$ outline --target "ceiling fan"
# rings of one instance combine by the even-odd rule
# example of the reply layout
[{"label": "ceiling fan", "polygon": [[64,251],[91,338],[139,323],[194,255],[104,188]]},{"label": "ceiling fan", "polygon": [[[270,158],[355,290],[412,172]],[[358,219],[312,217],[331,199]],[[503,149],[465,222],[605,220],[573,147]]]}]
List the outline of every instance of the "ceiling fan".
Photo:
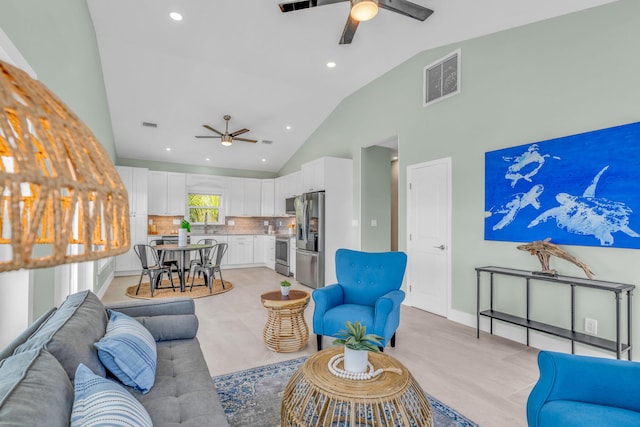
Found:
[{"label": "ceiling fan", "polygon": [[203,127],[214,132],[219,135],[205,136],[196,136],[196,138],[221,138],[221,144],[225,146],[231,146],[233,143],[233,141],[240,141],[253,143],[257,143],[257,140],[250,139],[244,138],[237,138],[237,136],[245,133],[250,131],[245,128],[229,133],[228,128],[229,121],[232,117],[229,115],[222,116],[226,122],[225,132],[223,133],[208,125],[203,125]]},{"label": "ceiling fan", "polygon": [[302,0],[292,2],[279,4],[280,9],[283,13],[341,2],[350,1],[351,5],[350,13],[340,39],[339,44],[350,44],[354,36],[359,23],[373,18],[377,13],[379,7],[422,21],[426,20],[434,11],[406,0]]}]

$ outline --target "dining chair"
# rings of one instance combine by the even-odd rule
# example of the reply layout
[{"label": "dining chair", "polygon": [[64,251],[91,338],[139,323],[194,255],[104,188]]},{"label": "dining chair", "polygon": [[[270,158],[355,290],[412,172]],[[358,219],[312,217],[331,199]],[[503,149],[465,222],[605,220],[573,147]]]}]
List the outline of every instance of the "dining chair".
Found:
[{"label": "dining chair", "polygon": [[[189,279],[191,272],[194,267],[198,265],[202,265],[209,259],[210,253],[213,249],[213,245],[212,247],[201,249],[198,252],[198,257],[190,261],[190,265],[187,274],[187,280]],[[197,244],[216,245],[218,244],[215,239],[207,238],[197,240]]]},{"label": "dining chair", "polygon": [[163,274],[167,273],[174,293],[175,291],[175,286],[172,278],[171,269],[161,265],[157,250],[153,246],[140,244],[136,244],[133,248],[141,263],[142,270],[136,291],[136,295],[138,294],[144,275],[148,275],[150,280],[150,293],[152,298],[156,289],[167,289],[170,287],[160,287],[159,285],[161,282]]},{"label": "dining chair", "polygon": [[209,253],[209,258],[201,265],[196,265],[194,269],[190,290],[191,291],[193,287],[196,273],[202,272],[204,274],[205,284],[195,286],[208,286],[211,294],[212,293],[216,270],[220,275],[220,279],[224,290],[225,286],[220,266],[221,266],[222,260],[228,248],[228,243],[218,243],[213,247]]},{"label": "dining chair", "polygon": [[[182,273],[179,266],[179,262],[175,253],[161,250],[157,250],[159,265],[170,269],[176,272],[180,276]],[[155,248],[155,246],[166,244],[170,243],[162,239],[150,240],[149,245]]]}]

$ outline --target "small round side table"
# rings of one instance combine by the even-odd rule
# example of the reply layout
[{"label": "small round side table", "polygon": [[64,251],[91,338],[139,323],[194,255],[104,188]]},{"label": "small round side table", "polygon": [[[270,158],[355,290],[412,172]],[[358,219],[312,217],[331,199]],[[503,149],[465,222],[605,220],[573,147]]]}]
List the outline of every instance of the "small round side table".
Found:
[{"label": "small round side table", "polygon": [[263,332],[263,338],[265,343],[270,350],[277,352],[294,352],[303,349],[309,340],[309,330],[304,318],[304,311],[309,303],[310,297],[309,293],[299,290],[290,290],[289,296],[283,296],[280,291],[273,291],[262,294],[261,299],[263,305],[267,310],[268,317]]},{"label": "small round side table", "polygon": [[369,353],[369,360],[375,369],[394,368],[401,372],[384,372],[378,377],[367,380],[349,380],[336,377],[328,369],[328,364],[331,357],[343,351],[343,347],[335,347],[314,353],[293,375],[285,389],[281,406],[281,427],[319,426],[386,427],[433,427],[432,410],[425,393],[405,366],[391,356],[383,354]]}]

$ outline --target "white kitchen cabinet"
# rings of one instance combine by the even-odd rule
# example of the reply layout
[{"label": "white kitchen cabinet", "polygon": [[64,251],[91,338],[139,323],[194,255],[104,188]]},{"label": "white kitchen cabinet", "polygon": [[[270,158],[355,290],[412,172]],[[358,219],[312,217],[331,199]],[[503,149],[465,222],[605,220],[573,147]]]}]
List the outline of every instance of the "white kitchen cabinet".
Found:
[{"label": "white kitchen cabinet", "polygon": [[264,253],[264,261],[267,267],[275,271],[275,236],[267,235],[269,236],[265,236]]},{"label": "white kitchen cabinet", "polygon": [[240,178],[230,178],[227,185],[226,202],[227,208],[225,214],[227,216],[240,216],[244,215],[245,191],[244,179]]},{"label": "white kitchen cabinet", "polygon": [[274,179],[274,215],[285,215],[286,211],[285,201],[286,197],[286,193],[287,177],[285,176]]},{"label": "white kitchen cabinet", "polygon": [[302,178],[302,171],[298,171],[287,175],[286,198],[300,195],[305,192],[306,192],[303,187]]},{"label": "white kitchen cabinet", "polygon": [[147,244],[147,204],[148,170],[144,168],[138,168],[118,166],[116,168],[128,192],[130,231],[130,250],[126,253],[120,255],[115,258],[116,265],[115,270],[115,275],[130,274],[136,271],[140,271],[141,267],[140,263],[134,249],[135,244]]},{"label": "white kitchen cabinet", "polygon": [[228,250],[228,261],[229,265],[252,264],[253,262],[253,236],[249,235],[235,236],[231,234],[228,238],[229,247]]},{"label": "white kitchen cabinet", "polygon": [[244,199],[244,215],[249,216],[261,216],[261,179],[255,179],[245,178],[244,181],[245,190]]},{"label": "white kitchen cabinet", "polygon": [[276,215],[274,203],[275,199],[275,179],[261,179],[261,216],[271,216]]},{"label": "white kitchen cabinet", "polygon": [[268,235],[253,235],[253,264],[265,264],[265,259],[264,257],[265,253],[265,242]]},{"label": "white kitchen cabinet", "polygon": [[165,215],[184,216],[186,207],[186,175],[182,173],[178,173],[158,171],[149,171],[148,176],[148,213],[152,215]]},{"label": "white kitchen cabinet", "polygon": [[302,188],[303,192],[311,192],[325,190],[325,184],[324,180],[325,172],[325,158],[320,158],[310,162],[303,164],[301,168],[302,182]]},{"label": "white kitchen cabinet", "polygon": [[187,203],[186,198],[186,175],[183,173],[167,173],[167,211],[168,215],[176,215],[185,216],[186,206]]}]

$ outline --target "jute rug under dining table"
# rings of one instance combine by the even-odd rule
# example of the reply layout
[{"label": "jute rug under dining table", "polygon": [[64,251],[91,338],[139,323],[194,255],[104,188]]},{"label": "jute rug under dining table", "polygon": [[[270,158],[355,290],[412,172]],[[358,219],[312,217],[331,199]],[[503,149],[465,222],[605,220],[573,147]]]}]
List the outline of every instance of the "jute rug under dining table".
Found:
[{"label": "jute rug under dining table", "polygon": [[204,278],[195,278],[193,289],[190,291],[191,283],[191,279],[185,285],[185,292],[180,292],[180,284],[178,278],[174,278],[175,292],[171,287],[168,279],[163,280],[161,285],[162,289],[155,289],[153,298],[151,296],[149,282],[143,282],[137,295],[136,294],[137,285],[128,287],[125,292],[127,296],[134,298],[149,299],[154,299],[184,297],[199,298],[211,296],[230,291],[235,286],[229,281],[224,279],[224,290],[220,279],[214,279],[212,294],[209,292],[209,288],[204,286]]}]

